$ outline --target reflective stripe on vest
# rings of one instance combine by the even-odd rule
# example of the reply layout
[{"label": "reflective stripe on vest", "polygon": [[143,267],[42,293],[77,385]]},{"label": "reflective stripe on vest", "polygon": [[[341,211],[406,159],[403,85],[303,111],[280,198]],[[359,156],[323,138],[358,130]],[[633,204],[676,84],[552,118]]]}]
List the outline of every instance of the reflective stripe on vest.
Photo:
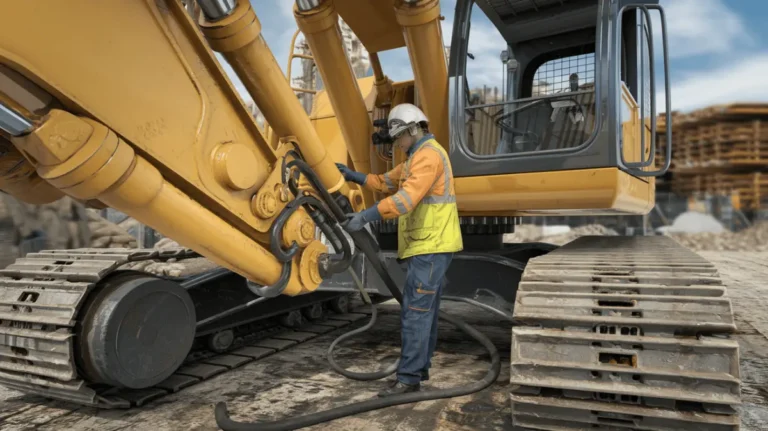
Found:
[{"label": "reflective stripe on vest", "polygon": [[[452,169],[447,154],[434,139],[430,139],[414,152],[405,163],[402,179],[406,179],[409,174],[411,160],[418,151],[436,151],[440,157],[444,167],[444,192],[440,195],[426,195],[411,212],[399,217],[398,242],[398,257],[402,259],[416,255],[424,254],[454,252],[460,251],[463,247],[455,195],[452,191]],[[401,191],[392,196],[399,210],[402,201],[406,199],[411,206],[410,197],[405,193]],[[432,193],[439,177],[432,186],[429,193]]]}]

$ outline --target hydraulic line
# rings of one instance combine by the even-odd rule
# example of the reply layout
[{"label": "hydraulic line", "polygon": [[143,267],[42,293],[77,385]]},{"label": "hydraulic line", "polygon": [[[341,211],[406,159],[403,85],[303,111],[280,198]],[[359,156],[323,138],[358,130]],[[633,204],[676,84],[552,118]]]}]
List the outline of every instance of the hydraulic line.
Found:
[{"label": "hydraulic line", "polygon": [[375,372],[355,372],[345,369],[338,365],[333,356],[333,352],[337,344],[355,335],[365,332],[374,326],[377,319],[377,314],[378,310],[375,303],[373,304],[363,286],[361,282],[350,266],[348,271],[365,302],[371,305],[372,314],[369,323],[364,326],[341,335],[332,342],[327,352],[327,358],[331,368],[338,373],[350,379],[362,381],[378,380],[386,377],[394,373],[398,369],[399,363],[399,358],[391,365],[383,370]]},{"label": "hydraulic line", "polygon": [[[491,340],[474,328],[461,320],[442,311],[439,311],[439,318],[448,322],[480,343],[488,352],[491,358],[491,364],[484,378],[471,384],[454,388],[437,390],[412,392],[373,399],[303,416],[265,423],[256,423],[238,422],[231,419],[225,403],[221,402],[215,406],[215,416],[217,424],[223,431],[262,431],[293,430],[356,414],[402,404],[467,395],[483,390],[495,382],[499,375],[501,367],[499,354]],[[385,283],[392,296],[402,305],[403,300],[401,292],[387,271],[378,254],[378,248],[374,238],[366,229],[349,233],[357,247],[362,251]],[[322,185],[319,179],[306,162],[300,159],[296,153],[292,152],[296,159],[288,163],[289,167],[295,166],[304,174],[326,203],[338,222],[345,220],[345,214],[339,204]],[[365,328],[373,327],[377,315],[374,308],[371,321]],[[365,375],[365,373],[357,374],[335,367],[344,375]],[[362,332],[360,329],[344,335],[350,336]],[[334,343],[347,337],[343,336]],[[348,203],[344,207],[350,207]]]}]

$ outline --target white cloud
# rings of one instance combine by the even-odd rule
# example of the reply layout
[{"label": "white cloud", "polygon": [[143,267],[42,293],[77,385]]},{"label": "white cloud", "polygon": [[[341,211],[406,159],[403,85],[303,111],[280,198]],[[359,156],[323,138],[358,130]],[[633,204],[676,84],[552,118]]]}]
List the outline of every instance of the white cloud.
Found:
[{"label": "white cloud", "polygon": [[294,33],[297,29],[297,25],[293,13],[293,1],[287,0],[251,0],[251,4],[261,23],[262,27],[262,34],[269,47],[283,71],[287,71],[287,57],[291,39]]},{"label": "white cloud", "polygon": [[[666,16],[670,58],[678,58],[727,53],[736,47],[749,45],[753,44],[754,40],[747,30],[742,18],[720,0],[662,0],[662,4]],[[655,46],[661,47],[661,24],[658,18],[658,12],[650,10],[654,23],[653,28],[654,32]]]},{"label": "white cloud", "polygon": [[[502,51],[507,49],[506,41],[478,6],[474,5],[472,10],[470,31],[468,45],[468,51],[475,59],[467,58],[467,79],[471,88],[481,87],[484,85],[502,88],[503,72],[500,56]],[[444,26],[444,30],[447,30],[449,36],[452,29]]]},{"label": "white cloud", "polygon": [[[674,82],[671,87],[672,109],[684,112],[717,104],[740,102],[763,102],[768,99],[768,80],[765,75],[768,70],[768,50],[756,54],[752,54],[729,66],[712,70],[701,71],[690,74],[678,82]],[[657,92],[657,112],[664,112],[665,108],[664,90]]]}]

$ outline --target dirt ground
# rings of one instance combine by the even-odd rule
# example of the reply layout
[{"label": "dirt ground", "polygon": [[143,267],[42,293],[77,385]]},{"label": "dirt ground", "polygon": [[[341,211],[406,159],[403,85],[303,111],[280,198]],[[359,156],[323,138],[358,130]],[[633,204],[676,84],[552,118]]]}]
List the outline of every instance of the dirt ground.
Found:
[{"label": "dirt ground", "polygon": [[[334,373],[327,364],[325,357],[327,346],[346,328],[319,337],[151,403],[145,407],[129,411],[103,411],[50,401],[0,389],[0,430],[40,429],[45,430],[216,430],[213,407],[216,402],[226,401],[234,419],[268,421],[314,412],[374,397],[387,381],[359,382],[346,379]],[[507,430],[512,428],[508,397],[510,324],[486,312],[461,304],[444,302],[445,309],[460,316],[490,337],[501,353],[502,371],[498,381],[491,387],[480,393],[464,397],[393,407],[337,420],[307,429],[328,431],[423,430]],[[738,324],[737,338],[741,345],[741,376],[743,383],[742,429],[746,431],[768,430],[768,313],[768,253],[702,252],[703,256],[717,264],[728,287]],[[447,324],[442,324],[431,378],[426,387],[442,388],[457,386],[483,377],[489,359],[483,348]],[[376,329],[345,343],[336,355],[342,365],[356,369],[377,369],[396,359],[399,346],[397,303],[388,303],[381,306],[384,312]]]},{"label": "dirt ground", "polygon": [[737,325],[736,338],[740,344],[742,391],[742,430],[756,431],[768,429],[768,312],[768,253],[720,252],[698,252],[705,258],[716,264],[728,289],[728,294],[731,299]]}]

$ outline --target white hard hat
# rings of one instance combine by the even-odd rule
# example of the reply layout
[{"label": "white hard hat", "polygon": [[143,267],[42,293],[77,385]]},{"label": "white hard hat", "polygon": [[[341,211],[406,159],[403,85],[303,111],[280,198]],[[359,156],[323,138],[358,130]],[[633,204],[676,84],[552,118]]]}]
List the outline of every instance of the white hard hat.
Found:
[{"label": "white hard hat", "polygon": [[388,125],[390,137],[396,138],[404,132],[412,127],[417,125],[421,122],[428,122],[427,118],[425,115],[419,108],[412,104],[408,103],[403,103],[394,107],[390,112],[388,118]]}]

